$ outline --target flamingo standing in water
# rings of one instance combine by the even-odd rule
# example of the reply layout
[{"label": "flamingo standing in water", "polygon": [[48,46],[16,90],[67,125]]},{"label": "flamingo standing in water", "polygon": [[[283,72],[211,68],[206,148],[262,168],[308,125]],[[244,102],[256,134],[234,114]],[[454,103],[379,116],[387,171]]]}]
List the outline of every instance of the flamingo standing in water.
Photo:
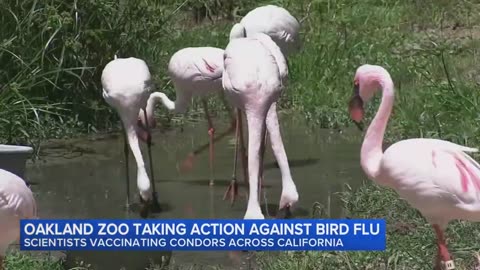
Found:
[{"label": "flamingo standing in water", "polygon": [[[230,40],[254,36],[259,33],[267,34],[280,49],[284,56],[288,65],[288,56],[299,51],[302,45],[299,32],[300,28],[300,22],[285,9],[274,5],[267,5],[253,9],[243,17],[241,21],[233,26],[230,32]],[[287,164],[280,166],[281,169],[282,179],[286,178],[287,183],[291,177],[287,159],[285,161]],[[271,132],[278,133],[273,135],[279,137],[280,133],[279,127],[275,127],[274,122],[269,122],[267,117],[267,130],[271,137]],[[286,156],[283,144],[279,145],[272,142],[272,149],[276,148],[277,153],[283,152],[282,156]],[[270,108],[268,115],[276,115],[276,100]],[[236,141],[239,139],[243,142],[243,134],[237,130]],[[263,177],[263,165],[260,170],[260,187],[262,187]],[[241,113],[237,110],[237,120],[241,123]],[[235,187],[237,183],[233,183],[231,186]],[[231,193],[235,192],[232,188]],[[266,134],[264,140],[267,140]]]},{"label": "flamingo standing in water", "polygon": [[476,149],[463,146],[442,140],[418,138],[405,140],[395,143],[383,152],[382,145],[384,135],[394,102],[394,84],[389,74],[383,67],[372,65],[363,65],[357,69],[354,80],[354,93],[349,105],[350,117],[359,124],[364,114],[363,103],[368,101],[378,89],[382,89],[382,100],[379,108],[366,133],[361,149],[361,166],[368,177],[381,185],[392,188],[412,206],[418,209],[433,227],[436,234],[438,250],[435,269],[454,269],[454,263],[448,251],[444,235],[444,232],[450,220],[459,219],[480,222],[480,165],[466,153],[479,151]]},{"label": "flamingo standing in water", "polygon": [[0,270],[3,270],[3,263],[7,248],[13,242],[19,239],[20,235],[20,220],[36,218],[37,212],[37,206],[33,194],[22,179],[13,173],[0,169],[0,249]]},{"label": "flamingo standing in water", "polygon": [[295,184],[291,178],[283,175],[283,171],[289,171],[287,157],[283,148],[283,143],[280,135],[276,108],[270,109],[278,99],[286,81],[288,70],[286,60],[280,49],[268,35],[260,33],[252,37],[232,39],[225,50],[224,59],[224,70],[222,80],[226,96],[235,107],[245,112],[248,126],[248,163],[249,185],[249,196],[245,219],[264,219],[258,200],[258,187],[262,164],[265,145],[264,137],[268,125],[274,154],[282,170],[282,192],[279,206],[281,210],[287,210],[298,201],[298,195]]},{"label": "flamingo standing in water", "polygon": [[[142,205],[140,215],[145,218],[150,211],[159,211],[160,209],[155,188],[151,150],[151,135],[148,122],[145,129],[138,125],[138,116],[146,113],[146,108],[152,85],[150,72],[147,65],[143,60],[131,57],[129,58],[117,58],[115,55],[115,59],[108,63],[105,67],[102,73],[101,79],[103,90],[103,96],[106,102],[116,110],[122,120],[125,137],[124,144],[124,149],[126,172],[126,208],[129,209],[130,205],[129,180],[129,169],[128,160],[129,152],[128,145],[129,145],[137,164],[137,184],[140,194],[140,201]],[[147,142],[150,165],[151,180],[149,179],[139,145],[138,138]]]},{"label": "flamingo standing in water", "polygon": [[[217,93],[222,89],[219,83],[223,69],[223,50],[210,47],[202,47],[198,48],[185,48],[175,53],[169,63],[169,73],[177,93],[176,101],[172,101],[163,93],[152,93],[147,106],[147,116],[150,120],[150,127],[154,126],[153,112],[156,102],[161,101],[171,111],[178,113],[184,113],[192,96],[204,96],[211,93]],[[300,24],[296,18],[283,8],[272,5],[267,5],[251,10],[239,23],[235,24],[230,33],[230,40],[262,33],[269,35],[277,44],[285,55],[298,51],[301,46],[299,35]],[[234,164],[231,183],[224,195],[225,200],[229,195],[232,203],[235,199],[238,188],[236,176],[237,153],[240,146],[244,179],[247,183],[246,160],[242,128],[241,114],[237,111],[235,120],[232,120],[232,127],[236,122],[236,132]],[[209,127],[209,153],[210,185],[213,185],[214,157],[214,142],[222,138],[231,132],[231,128],[214,139],[214,128],[208,112],[207,103],[203,100],[203,104]],[[191,167],[195,156],[207,148],[201,147],[199,149],[191,153],[183,163],[184,167]],[[140,115],[141,123],[145,123],[145,119]],[[288,175],[289,171],[282,171],[282,175]],[[276,106],[270,107],[275,110]]]},{"label": "flamingo standing in water", "polygon": [[[233,118],[232,123],[232,127],[226,132],[214,139],[214,127],[209,113],[205,96],[215,93],[221,94],[223,99],[222,85],[223,59],[224,50],[218,48],[208,47],[189,47],[177,51],[171,58],[169,62],[168,71],[170,77],[176,91],[176,100],[172,101],[163,92],[153,92],[148,99],[146,114],[150,127],[155,126],[154,113],[155,104],[161,102],[169,110],[175,113],[185,113],[193,96],[197,96],[202,97],[202,101],[208,123],[209,145],[209,155],[210,185],[214,185],[214,141],[222,138],[232,131],[235,121]],[[188,167],[190,167],[193,159],[200,151],[192,152],[184,163]],[[145,118],[140,114],[141,124],[145,123]],[[229,107],[226,102],[224,102],[226,109],[230,112]],[[244,152],[243,141],[241,141],[242,147],[242,153]],[[234,170],[233,178],[235,178],[235,165]]]}]

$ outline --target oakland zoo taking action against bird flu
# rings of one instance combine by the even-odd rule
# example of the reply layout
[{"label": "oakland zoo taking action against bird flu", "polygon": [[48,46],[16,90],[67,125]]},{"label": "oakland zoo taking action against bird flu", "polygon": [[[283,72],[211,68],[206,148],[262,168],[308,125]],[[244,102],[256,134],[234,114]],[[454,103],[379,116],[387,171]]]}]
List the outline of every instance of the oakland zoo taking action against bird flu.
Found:
[{"label": "oakland zoo taking action against bird flu", "polygon": [[385,250],[385,220],[329,220],[321,221],[295,220],[170,220],[155,221],[145,220],[27,220],[21,221],[21,249],[26,250],[189,250],[193,251],[198,250]]}]

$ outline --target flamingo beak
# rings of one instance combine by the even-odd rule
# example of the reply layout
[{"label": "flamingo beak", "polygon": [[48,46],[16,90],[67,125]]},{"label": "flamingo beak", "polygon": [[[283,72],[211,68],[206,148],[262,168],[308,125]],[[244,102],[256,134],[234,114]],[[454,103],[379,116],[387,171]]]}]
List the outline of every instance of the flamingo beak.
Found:
[{"label": "flamingo beak", "polygon": [[349,103],[349,110],[350,116],[358,128],[362,131],[363,131],[363,125],[362,121],[364,114],[364,110],[363,105],[364,103],[359,93],[359,87],[358,83],[355,83],[354,88],[354,93]]}]

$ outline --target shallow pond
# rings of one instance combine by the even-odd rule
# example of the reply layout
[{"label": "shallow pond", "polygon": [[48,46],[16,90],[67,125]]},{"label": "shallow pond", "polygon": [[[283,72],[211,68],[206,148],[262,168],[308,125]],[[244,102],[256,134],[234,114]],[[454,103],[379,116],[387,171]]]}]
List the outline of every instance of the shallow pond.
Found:
[{"label": "shallow pond", "polygon": [[[125,198],[125,174],[123,152],[123,137],[120,133],[96,138],[52,142],[42,148],[40,160],[28,164],[26,176],[36,194],[40,218],[139,218],[138,213],[128,213],[124,210]],[[245,188],[240,186],[240,196],[232,207],[227,201],[223,201],[223,195],[231,179],[234,147],[232,134],[215,145],[215,186],[209,186],[208,149],[197,156],[193,168],[187,172],[179,171],[178,166],[193,149],[208,142],[208,135],[205,121],[186,125],[183,129],[177,128],[164,131],[156,130],[153,135],[153,157],[156,186],[160,201],[166,210],[152,218],[243,218],[246,207]],[[364,178],[359,165],[359,154],[361,133],[354,129],[343,132],[327,130],[313,130],[297,119],[282,119],[282,134],[293,176],[301,199],[293,211],[294,217],[311,217],[313,203],[318,202],[324,205],[328,215],[334,218],[343,216],[342,204],[334,193],[343,191],[346,182],[354,188]],[[244,255],[238,256],[230,252],[174,252],[170,254],[155,252],[70,252],[66,255],[69,261],[82,260],[100,269],[119,269],[123,266],[127,269],[144,269],[151,260],[157,262],[165,255],[171,255],[173,261],[182,264],[222,265],[223,269],[239,269],[245,262]],[[281,190],[281,175],[270,149],[267,145],[264,175],[264,187],[262,196],[262,206],[267,216],[274,216],[277,208]],[[136,164],[130,154],[131,193],[133,202],[138,202],[135,182]],[[216,123],[217,134],[228,128],[228,124]],[[146,164],[149,165],[145,144],[142,148]],[[239,182],[243,182],[241,169],[237,169]]]}]

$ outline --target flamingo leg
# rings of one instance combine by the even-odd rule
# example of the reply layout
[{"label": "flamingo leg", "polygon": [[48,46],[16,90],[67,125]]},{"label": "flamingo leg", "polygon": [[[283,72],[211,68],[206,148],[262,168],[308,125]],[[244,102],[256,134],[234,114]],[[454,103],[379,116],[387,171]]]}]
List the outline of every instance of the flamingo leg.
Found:
[{"label": "flamingo leg", "polygon": [[240,150],[242,166],[244,179],[245,186],[248,188],[249,183],[248,178],[248,162],[247,155],[243,133],[242,110],[238,110],[238,118],[239,136]]},{"label": "flamingo leg", "polygon": [[[158,201],[158,198],[155,186],[154,173],[152,155],[151,151],[152,141],[151,131],[149,125],[148,120],[147,120],[145,121],[145,125],[147,132],[147,147],[148,151],[150,172],[151,176],[150,180],[153,191],[152,203],[151,205],[152,209],[150,209],[154,212],[156,212],[160,211],[160,205]],[[145,119],[148,119],[147,116],[146,110],[144,108],[144,113]]]},{"label": "flamingo leg", "polygon": [[239,143],[238,145],[239,137],[239,133],[240,129],[239,127],[241,119],[240,120],[241,115],[239,110],[237,108],[236,111],[236,116],[237,114],[235,133],[235,143],[234,158],[233,167],[232,178],[231,182],[226,191],[224,195],[224,200],[228,197],[230,197],[230,201],[231,205],[233,205],[235,198],[238,193],[238,185],[236,177],[236,173],[238,158],[238,153]]},{"label": "flamingo leg", "polygon": [[[240,147],[241,159],[243,171],[244,183],[248,188],[248,179],[247,160],[246,151],[243,134],[243,125],[242,116],[243,112],[239,109],[235,109],[233,113],[228,103],[225,98],[223,91],[221,94],[221,98],[224,104],[225,108],[229,114],[229,115],[232,120],[232,129],[234,125],[236,129],[236,133],[235,142],[235,148],[236,154],[235,152],[234,175],[235,180],[236,178],[236,168],[238,160],[238,147]],[[238,146],[237,144],[241,144]]]},{"label": "flamingo leg", "polygon": [[227,101],[225,98],[223,91],[222,91],[220,95],[220,97],[227,112],[228,112],[229,116],[232,121],[232,125],[233,127],[233,123],[236,121],[237,113],[236,114],[237,109],[233,110],[236,112],[232,112],[232,110]]},{"label": "flamingo leg", "polygon": [[210,176],[210,180],[209,185],[212,186],[214,185],[214,136],[215,130],[213,126],[213,123],[209,114],[208,109],[207,103],[205,99],[202,99],[202,101],[204,108],[209,127],[208,131],[209,139],[209,160]]},{"label": "flamingo leg", "polygon": [[243,134],[243,130],[242,111],[236,108],[233,114],[223,92],[222,91],[220,97],[229,115],[232,120],[232,129],[235,124],[237,134],[235,138],[235,148],[236,154],[235,152],[234,167],[234,174],[233,178],[236,179],[236,168],[238,160],[238,148],[237,144],[240,143],[240,149],[242,166],[245,186],[248,187],[248,177],[247,160],[246,151]]},{"label": "flamingo leg", "polygon": [[264,137],[262,141],[261,148],[261,159],[259,171],[259,187],[258,185],[259,193],[259,198],[262,194],[263,191],[264,198],[265,208],[267,216],[269,215],[268,212],[268,207],[267,203],[266,194],[265,190],[263,190],[264,184],[264,158],[266,149],[267,135],[268,137],[267,132],[265,132]]},{"label": "flamingo leg", "polygon": [[126,205],[125,207],[127,211],[130,209],[130,192],[129,188],[130,186],[129,167],[129,154],[130,150],[129,148],[127,136],[125,130],[126,129],[122,126],[124,129],[124,133],[123,131],[124,137],[124,151],[125,163],[126,183]]},{"label": "flamingo leg", "polygon": [[260,207],[258,195],[259,195],[258,189],[259,185],[260,169],[263,163],[262,152],[266,130],[266,124],[265,122],[267,111],[263,111],[260,103],[259,108],[247,110],[246,113],[248,128],[248,160],[249,182],[249,196],[247,206],[247,210],[243,219],[264,219],[264,215],[263,215]]},{"label": "flamingo leg", "polygon": [[438,269],[445,270],[450,270],[455,269],[455,266],[453,260],[451,260],[451,257],[448,250],[445,239],[443,230],[441,229],[439,225],[435,224],[434,223],[433,227],[435,231],[437,238],[438,255],[437,260],[436,268]]}]

